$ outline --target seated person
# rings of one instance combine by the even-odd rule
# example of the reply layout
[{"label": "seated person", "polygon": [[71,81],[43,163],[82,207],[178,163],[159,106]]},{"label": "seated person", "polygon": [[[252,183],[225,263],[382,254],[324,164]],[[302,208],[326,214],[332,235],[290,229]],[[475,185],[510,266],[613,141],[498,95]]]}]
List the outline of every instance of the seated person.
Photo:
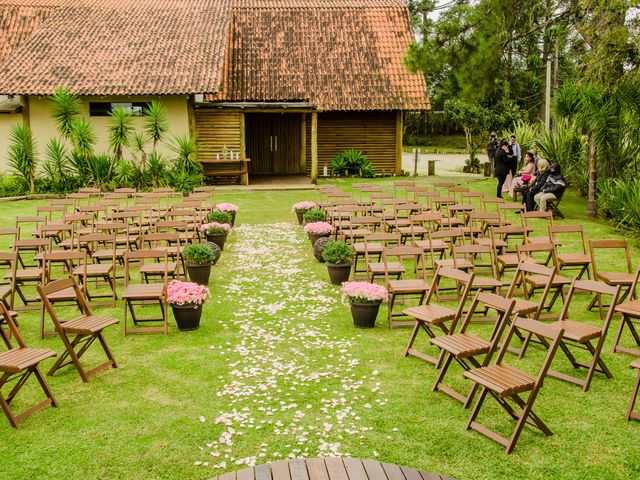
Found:
[{"label": "seated person", "polygon": [[535,203],[534,196],[541,191],[546,182],[548,176],[550,172],[548,160],[540,159],[538,163],[538,170],[536,176],[532,178],[522,191],[522,202],[526,207],[526,211],[533,211],[536,205]]},{"label": "seated person", "polygon": [[546,211],[547,207],[547,202],[550,200],[557,200],[561,198],[566,188],[566,181],[561,173],[561,169],[559,163],[554,163],[549,170],[549,174],[544,185],[539,193],[535,194],[534,199],[535,203],[539,206],[540,211]]},{"label": "seated person", "polygon": [[525,184],[529,183],[535,173],[535,166],[533,153],[529,152],[525,156],[525,165],[520,173],[514,178],[509,191],[509,194],[513,199],[514,197],[515,190],[520,191]]}]

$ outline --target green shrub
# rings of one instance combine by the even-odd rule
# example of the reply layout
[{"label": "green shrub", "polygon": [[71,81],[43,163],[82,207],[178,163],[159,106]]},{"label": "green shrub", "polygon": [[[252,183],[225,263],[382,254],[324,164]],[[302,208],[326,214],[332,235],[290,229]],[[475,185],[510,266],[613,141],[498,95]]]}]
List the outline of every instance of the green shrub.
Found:
[{"label": "green shrub", "polygon": [[4,197],[20,196],[24,195],[28,192],[28,188],[27,184],[23,178],[16,175],[4,175],[0,174],[0,195]]},{"label": "green shrub", "polygon": [[215,258],[214,253],[209,245],[204,243],[193,243],[185,247],[182,253],[184,259],[187,264],[196,264],[200,265],[204,264],[213,263]]},{"label": "green shrub", "polygon": [[232,224],[232,216],[230,213],[217,211],[209,213],[207,218],[209,222],[214,222],[226,224]]},{"label": "green shrub", "polygon": [[351,263],[354,254],[353,249],[350,245],[342,241],[332,241],[327,243],[322,253],[323,258],[327,263],[336,264],[340,264]]},{"label": "green shrub", "polygon": [[303,216],[304,223],[309,223],[321,221],[326,221],[326,213],[319,209],[310,209],[305,212]]},{"label": "green shrub", "polygon": [[8,164],[17,174],[22,176],[26,184],[30,193],[35,193],[35,179],[37,160],[35,153],[35,142],[30,127],[26,124],[14,124],[10,131],[9,138],[9,147]]},{"label": "green shrub", "polygon": [[331,167],[334,175],[339,176],[348,176],[371,177],[375,177],[375,170],[372,164],[364,153],[356,149],[349,149],[337,155],[332,160]]},{"label": "green shrub", "polygon": [[640,233],[640,180],[636,179],[623,180],[615,179],[608,179],[598,182],[598,207],[603,214],[615,222],[618,227]]}]

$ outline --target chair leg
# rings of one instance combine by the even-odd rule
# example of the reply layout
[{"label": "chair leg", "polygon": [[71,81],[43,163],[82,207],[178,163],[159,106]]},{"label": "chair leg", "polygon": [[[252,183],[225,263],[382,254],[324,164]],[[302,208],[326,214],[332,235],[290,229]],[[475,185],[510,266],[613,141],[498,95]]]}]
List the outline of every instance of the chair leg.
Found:
[{"label": "chair leg", "polygon": [[626,419],[627,421],[631,419],[640,420],[640,414],[633,411],[635,405],[638,392],[640,389],[640,371],[639,369],[637,377],[630,399],[626,415]]}]

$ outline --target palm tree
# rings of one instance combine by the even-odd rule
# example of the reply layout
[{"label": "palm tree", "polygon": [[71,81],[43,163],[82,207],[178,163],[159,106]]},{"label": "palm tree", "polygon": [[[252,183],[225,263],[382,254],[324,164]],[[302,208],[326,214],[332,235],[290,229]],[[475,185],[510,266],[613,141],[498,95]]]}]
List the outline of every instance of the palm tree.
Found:
[{"label": "palm tree", "polygon": [[133,132],[132,125],[133,118],[130,110],[122,106],[116,106],[110,113],[110,120],[108,125],[109,139],[109,145],[111,150],[113,150],[116,160],[118,161],[122,160],[123,154],[123,148],[127,148],[130,144],[131,138]]},{"label": "palm tree", "polygon": [[175,159],[175,164],[178,169],[185,170],[191,173],[199,172],[202,167],[197,159],[197,154],[198,150],[197,143],[197,134],[192,135],[184,134],[182,135],[174,135],[170,149],[178,155]]},{"label": "palm tree", "polygon": [[145,126],[144,126],[147,136],[153,140],[153,147],[152,151],[156,152],[157,145],[162,139],[164,135],[169,129],[168,117],[166,107],[159,101],[154,100],[144,109],[143,113],[145,117]]},{"label": "palm tree", "polygon": [[45,159],[42,165],[42,170],[46,178],[54,185],[56,189],[64,190],[67,183],[71,176],[71,172],[68,153],[64,145],[56,138],[52,138],[47,144],[45,150]]},{"label": "palm tree", "polygon": [[71,139],[73,145],[73,149],[71,154],[71,158],[77,173],[82,178],[86,178],[88,171],[89,163],[94,154],[94,146],[97,138],[92,126],[86,119],[79,117],[72,120]]},{"label": "palm tree", "polygon": [[147,163],[147,157],[146,146],[148,142],[148,138],[144,132],[134,131],[131,140],[131,150],[134,155],[139,154],[140,156],[140,165],[144,168]]},{"label": "palm tree", "polygon": [[32,133],[28,125],[21,123],[15,125],[11,128],[9,137],[10,141],[9,150],[9,166],[15,170],[24,179],[28,186],[29,193],[34,193],[35,189],[35,177],[37,161],[35,154],[35,142],[33,138]]},{"label": "palm tree", "polygon": [[71,140],[73,125],[73,120],[80,114],[82,105],[80,100],[76,95],[72,94],[63,87],[59,87],[49,98],[49,108],[52,118],[56,121],[58,130],[62,137],[66,139]]}]

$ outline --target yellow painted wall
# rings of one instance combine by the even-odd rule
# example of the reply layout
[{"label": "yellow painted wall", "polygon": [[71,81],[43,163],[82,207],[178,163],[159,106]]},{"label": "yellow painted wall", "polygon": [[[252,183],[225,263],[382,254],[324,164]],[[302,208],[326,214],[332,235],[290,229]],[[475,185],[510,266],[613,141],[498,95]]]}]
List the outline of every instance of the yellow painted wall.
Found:
[{"label": "yellow painted wall", "polygon": [[[97,136],[96,153],[104,153],[108,152],[108,134],[107,127],[110,117],[89,117],[89,102],[145,102],[156,99],[162,102],[168,110],[169,124],[170,129],[165,139],[165,144],[159,146],[158,151],[167,158],[171,158],[173,154],[167,146],[173,135],[188,133],[189,129],[187,101],[187,96],[182,95],[156,97],[123,96],[113,97],[82,97],[83,109],[83,116],[90,121]],[[31,128],[37,144],[37,150],[40,160],[42,160],[45,146],[50,138],[58,137],[55,123],[49,114],[47,97],[29,97],[29,112]],[[21,115],[0,115],[0,171],[6,171],[6,157],[8,138],[8,129],[11,124],[21,120]],[[133,117],[134,128],[142,130],[144,117]],[[5,117],[15,117],[14,121],[6,121]],[[152,146],[150,142],[147,148],[149,152]],[[5,123],[9,125],[5,128]]]},{"label": "yellow painted wall", "polygon": [[4,173],[9,170],[7,166],[9,147],[9,136],[10,130],[14,124],[22,122],[22,113],[12,114],[8,114],[0,113],[0,172]]}]

